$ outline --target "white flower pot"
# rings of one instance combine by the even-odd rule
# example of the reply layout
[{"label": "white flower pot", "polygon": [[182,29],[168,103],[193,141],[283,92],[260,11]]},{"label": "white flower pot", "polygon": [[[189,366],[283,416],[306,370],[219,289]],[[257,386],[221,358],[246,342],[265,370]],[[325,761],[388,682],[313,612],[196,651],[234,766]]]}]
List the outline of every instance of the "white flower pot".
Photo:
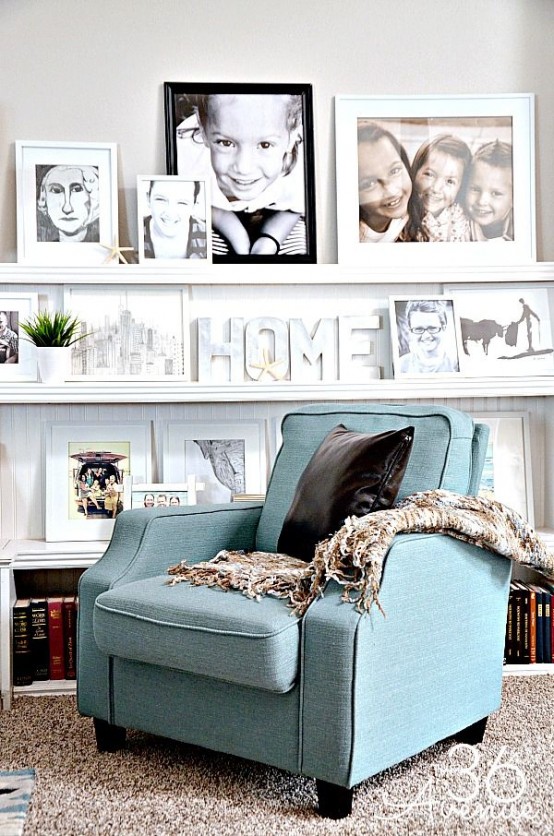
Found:
[{"label": "white flower pot", "polygon": [[64,382],[70,374],[71,354],[71,347],[37,347],[37,356],[39,376],[40,382],[47,384],[58,384]]}]

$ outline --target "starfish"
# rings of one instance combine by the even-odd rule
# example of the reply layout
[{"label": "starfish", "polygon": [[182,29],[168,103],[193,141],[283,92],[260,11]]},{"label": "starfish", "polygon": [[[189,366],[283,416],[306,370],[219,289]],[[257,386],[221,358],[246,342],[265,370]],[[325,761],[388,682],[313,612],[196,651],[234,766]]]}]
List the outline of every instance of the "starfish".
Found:
[{"label": "starfish", "polygon": [[115,258],[123,263],[127,264],[129,263],[122,252],[133,251],[133,247],[121,247],[118,245],[114,245],[112,246],[101,243],[99,245],[109,251],[107,256],[103,264],[108,264]]},{"label": "starfish", "polygon": [[275,380],[283,379],[285,372],[281,373],[275,371],[275,367],[281,365],[286,361],[279,359],[270,362],[269,353],[267,349],[262,349],[262,363],[252,363],[250,367],[262,370],[256,380],[259,381],[263,379],[264,375],[270,376]]}]

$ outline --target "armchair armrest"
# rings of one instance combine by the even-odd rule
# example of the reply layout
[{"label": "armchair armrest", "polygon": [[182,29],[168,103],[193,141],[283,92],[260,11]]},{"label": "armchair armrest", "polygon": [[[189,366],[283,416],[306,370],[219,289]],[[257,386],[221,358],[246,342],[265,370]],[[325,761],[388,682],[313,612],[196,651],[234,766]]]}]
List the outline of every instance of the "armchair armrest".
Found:
[{"label": "armchair armrest", "polygon": [[[303,620],[303,726],[304,732],[302,769],[304,773],[341,786],[351,786],[473,723],[499,707],[504,641],[511,563],[507,559],[445,535],[433,534],[398,535],[388,552],[379,597],[385,616],[374,605],[369,614],[361,615],[352,604],[340,603],[341,589],[334,581],[326,588],[325,595],[310,606]],[[387,717],[388,729],[383,735],[383,714]],[[322,702],[322,691],[329,696]]]},{"label": "armchair armrest", "polygon": [[185,558],[192,563],[211,559],[221,549],[253,549],[257,527],[263,503],[228,503],[230,504],[189,506],[160,509],[139,509],[122,512],[117,518],[110,544],[102,557],[81,576],[79,587],[78,652],[77,692],[79,709],[81,713],[109,721],[108,687],[98,688],[98,682],[107,682],[110,675],[108,658],[98,649],[93,636],[93,618],[94,604],[99,594],[117,585],[165,574],[169,566]]}]

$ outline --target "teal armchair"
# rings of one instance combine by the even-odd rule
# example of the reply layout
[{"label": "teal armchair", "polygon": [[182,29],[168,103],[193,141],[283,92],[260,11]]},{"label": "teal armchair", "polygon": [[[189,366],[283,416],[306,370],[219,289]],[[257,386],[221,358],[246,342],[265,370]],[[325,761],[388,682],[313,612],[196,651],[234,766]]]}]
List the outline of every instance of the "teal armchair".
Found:
[{"label": "teal armchair", "polygon": [[440,534],[397,535],[386,559],[380,594],[385,618],[375,606],[366,616],[340,600],[341,588],[332,581],[301,619],[292,615],[285,601],[268,596],[256,602],[239,593],[183,583],[169,587],[167,568],[185,558],[190,562],[210,560],[221,548],[274,551],[301,472],[324,437],[338,424],[359,432],[374,433],[414,426],[414,443],[398,498],[417,491],[440,488],[466,494],[476,493],[485,454],[487,430],[463,413],[440,405],[316,404],[286,414],[282,426],[283,444],[275,463],[265,502],[130,511],[119,514],[107,553],[81,577],[78,635],[78,709],[94,719],[98,749],[110,752],[124,745],[126,729],[137,729],[268,764],[316,779],[320,814],[338,819],[350,813],[354,785],[450,736],[473,744],[483,738],[487,716],[500,706],[505,623],[511,566],[508,560]]}]

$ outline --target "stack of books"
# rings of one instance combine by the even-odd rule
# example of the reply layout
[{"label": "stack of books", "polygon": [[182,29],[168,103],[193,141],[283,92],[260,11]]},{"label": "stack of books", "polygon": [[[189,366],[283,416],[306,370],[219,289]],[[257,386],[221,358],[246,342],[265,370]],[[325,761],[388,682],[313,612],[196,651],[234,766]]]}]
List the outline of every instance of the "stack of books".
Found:
[{"label": "stack of books", "polygon": [[527,582],[513,581],[510,586],[505,646],[505,664],[554,663],[554,622],[552,617],[554,605],[554,585],[547,583],[536,584]]},{"label": "stack of books", "polygon": [[13,608],[13,682],[15,686],[27,686],[36,681],[76,679],[76,631],[78,600],[77,596],[43,598],[25,598],[17,599]]}]

